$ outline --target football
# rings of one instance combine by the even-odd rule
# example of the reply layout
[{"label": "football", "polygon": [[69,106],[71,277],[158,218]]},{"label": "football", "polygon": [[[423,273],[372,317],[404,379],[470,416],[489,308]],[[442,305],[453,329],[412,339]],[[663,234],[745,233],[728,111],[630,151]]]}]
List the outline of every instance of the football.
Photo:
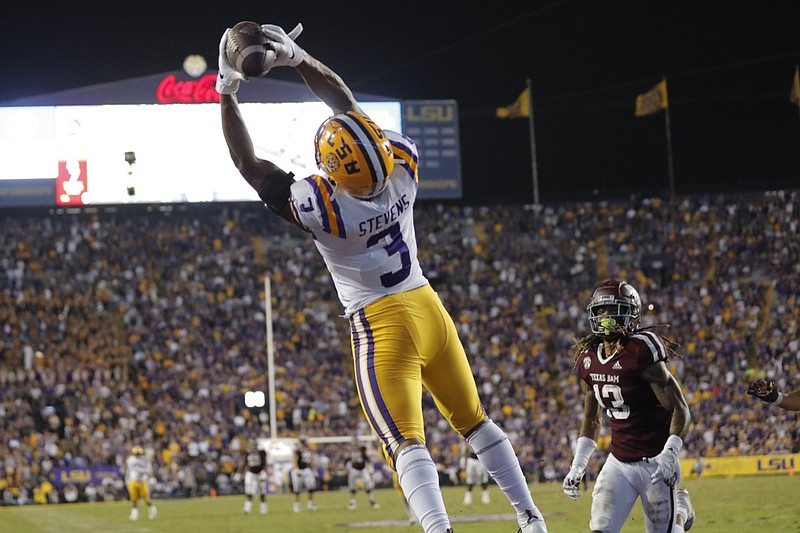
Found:
[{"label": "football", "polygon": [[233,26],[228,32],[226,53],[229,61],[236,70],[248,77],[257,77],[265,75],[271,68],[276,57],[275,52],[267,47],[268,40],[258,23],[250,21],[242,21]]}]

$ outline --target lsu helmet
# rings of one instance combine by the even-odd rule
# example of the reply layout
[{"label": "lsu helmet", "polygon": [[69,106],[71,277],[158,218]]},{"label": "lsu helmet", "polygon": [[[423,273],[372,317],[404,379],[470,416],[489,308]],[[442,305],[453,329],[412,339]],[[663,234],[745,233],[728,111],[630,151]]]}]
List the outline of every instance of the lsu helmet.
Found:
[{"label": "lsu helmet", "polygon": [[330,117],[321,124],[315,136],[315,156],[317,166],[333,180],[338,186],[351,195],[363,199],[368,199],[381,193],[387,185],[389,177],[394,167],[393,153],[390,142],[382,130],[368,117],[362,113],[348,112]]},{"label": "lsu helmet", "polygon": [[[613,337],[623,335],[636,329],[639,325],[641,302],[640,296],[635,288],[626,282],[613,279],[602,281],[595,290],[587,307],[588,318],[592,332],[603,337]],[[600,308],[608,308],[606,312],[600,312]]]}]

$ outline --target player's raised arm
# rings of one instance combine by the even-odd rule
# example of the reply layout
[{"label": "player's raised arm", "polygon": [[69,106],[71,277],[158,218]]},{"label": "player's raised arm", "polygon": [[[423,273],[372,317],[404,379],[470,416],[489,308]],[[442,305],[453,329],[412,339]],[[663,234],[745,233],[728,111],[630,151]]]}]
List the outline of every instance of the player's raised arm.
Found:
[{"label": "player's raised arm", "polygon": [[309,89],[322,101],[330,107],[335,114],[351,111],[363,113],[350,90],[340,76],[320,61],[313,57],[300,47],[294,40],[302,30],[302,25],[298,24],[288,35],[281,27],[265,23],[262,28],[276,53],[275,66],[289,66],[294,67],[304,80]]},{"label": "player's raised arm", "polygon": [[239,108],[236,93],[244,76],[232,67],[226,55],[227,29],[223,34],[219,47],[219,72],[215,88],[220,94],[220,102],[223,134],[233,163],[242,176],[258,194],[262,201],[280,216],[286,220],[300,226],[294,217],[289,206],[290,188],[294,180],[292,174],[285,172],[273,163],[256,156],[252,140]]}]

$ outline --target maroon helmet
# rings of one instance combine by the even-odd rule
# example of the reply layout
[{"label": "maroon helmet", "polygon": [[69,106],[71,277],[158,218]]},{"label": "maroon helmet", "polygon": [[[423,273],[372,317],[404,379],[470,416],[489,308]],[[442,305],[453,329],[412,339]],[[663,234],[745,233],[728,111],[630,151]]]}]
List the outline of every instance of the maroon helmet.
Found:
[{"label": "maroon helmet", "polygon": [[604,337],[610,337],[631,332],[638,327],[640,316],[641,299],[636,289],[626,282],[614,279],[602,281],[595,290],[587,307],[588,318],[592,332]]}]

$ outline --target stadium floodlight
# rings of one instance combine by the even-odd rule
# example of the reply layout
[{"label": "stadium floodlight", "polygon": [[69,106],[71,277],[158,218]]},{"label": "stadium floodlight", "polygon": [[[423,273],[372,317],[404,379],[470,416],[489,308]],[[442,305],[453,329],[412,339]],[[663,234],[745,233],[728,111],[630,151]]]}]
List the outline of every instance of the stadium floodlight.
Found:
[{"label": "stadium floodlight", "polygon": [[264,391],[247,391],[244,396],[245,406],[249,408],[263,408],[266,404],[266,397]]}]

